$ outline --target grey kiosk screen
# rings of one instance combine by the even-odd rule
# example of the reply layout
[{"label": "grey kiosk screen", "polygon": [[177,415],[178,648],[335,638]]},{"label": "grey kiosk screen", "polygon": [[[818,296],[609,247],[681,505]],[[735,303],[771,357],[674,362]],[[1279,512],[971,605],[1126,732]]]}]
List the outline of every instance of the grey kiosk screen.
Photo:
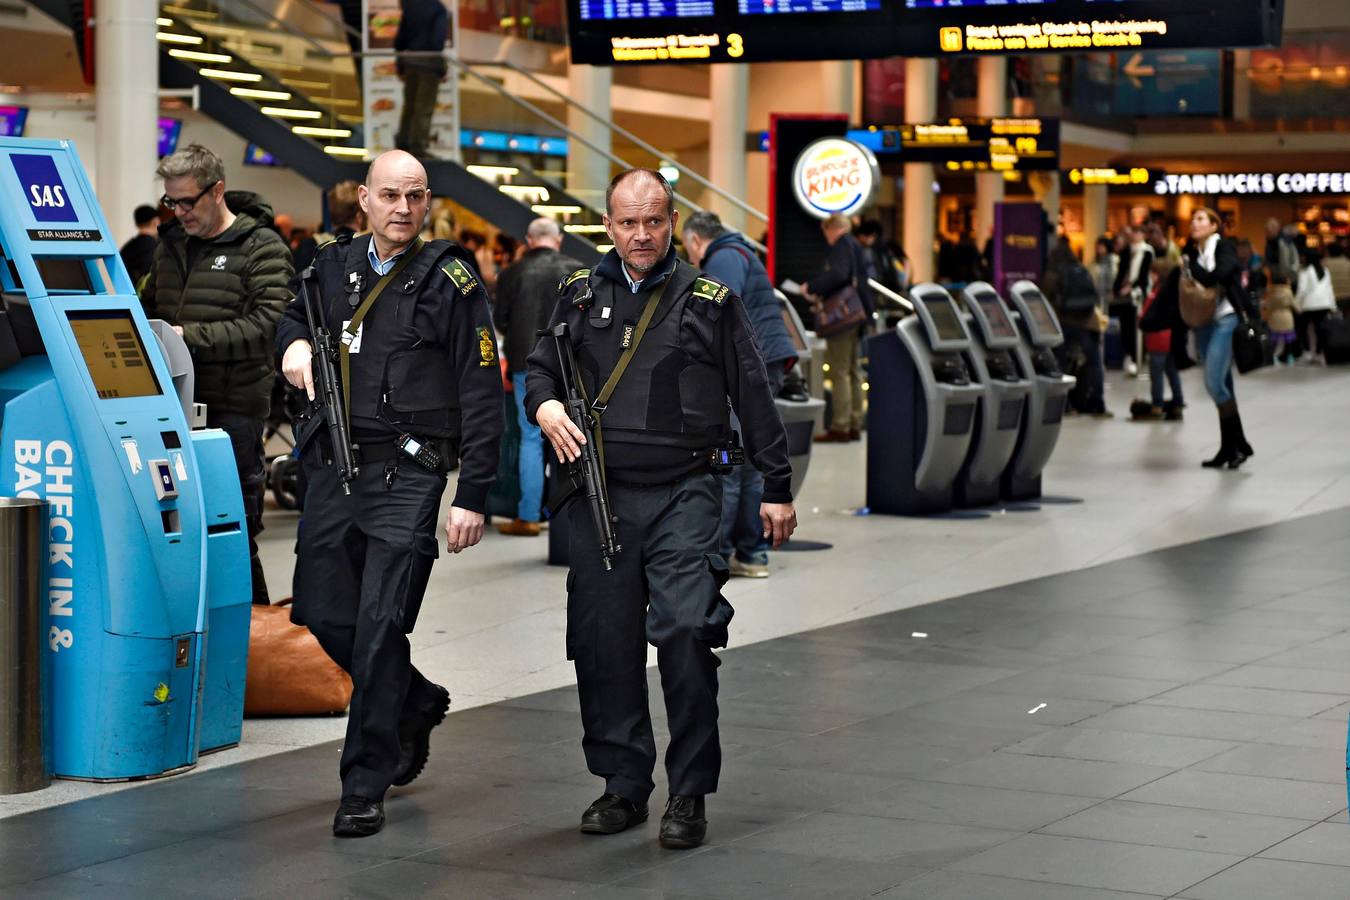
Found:
[{"label": "grey kiosk screen", "polygon": [[1034,322],[1035,328],[1042,334],[1043,338],[1054,338],[1059,336],[1059,329],[1049,311],[1045,297],[1038,291],[1027,291],[1022,294],[1022,298]]},{"label": "grey kiosk screen", "polygon": [[130,313],[122,310],[102,310],[98,311],[72,311],[67,314],[72,331],[99,398],[112,399],[158,395],[162,392]]},{"label": "grey kiosk screen", "polygon": [[927,309],[936,331],[936,338],[941,341],[962,341],[967,339],[967,335],[958,317],[952,302],[945,298],[924,298],[923,301]]},{"label": "grey kiosk screen", "polygon": [[1002,302],[996,294],[991,291],[982,291],[975,294],[975,298],[989,324],[991,331],[991,336],[995,338],[1015,338],[1017,334]]}]

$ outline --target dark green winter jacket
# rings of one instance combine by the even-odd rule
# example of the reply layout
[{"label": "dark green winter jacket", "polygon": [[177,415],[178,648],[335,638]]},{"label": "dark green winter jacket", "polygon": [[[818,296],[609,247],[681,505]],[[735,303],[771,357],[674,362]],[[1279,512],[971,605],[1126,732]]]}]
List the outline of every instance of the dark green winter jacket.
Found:
[{"label": "dark green winter jacket", "polygon": [[268,414],[274,376],[273,349],[277,324],[292,296],[288,284],[293,272],[290,250],[271,226],[273,209],[255,193],[229,190],[224,197],[236,220],[221,235],[206,241],[192,240],[194,256],[190,271],[187,259],[189,238],[176,218],[162,226],[152,269],[139,290],[147,315],[181,326],[195,365],[195,400],[208,406],[209,411],[235,413],[263,418]]}]

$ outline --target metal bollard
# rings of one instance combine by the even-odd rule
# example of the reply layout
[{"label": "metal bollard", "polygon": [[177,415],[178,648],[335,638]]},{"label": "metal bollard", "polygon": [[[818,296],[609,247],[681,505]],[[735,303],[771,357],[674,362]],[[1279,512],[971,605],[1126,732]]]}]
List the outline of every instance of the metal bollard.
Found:
[{"label": "metal bollard", "polygon": [[46,552],[47,505],[44,500],[0,497],[0,794],[24,793],[48,787],[51,780],[49,760],[44,738],[45,726],[46,656],[43,645],[46,616],[43,606],[43,577]]}]

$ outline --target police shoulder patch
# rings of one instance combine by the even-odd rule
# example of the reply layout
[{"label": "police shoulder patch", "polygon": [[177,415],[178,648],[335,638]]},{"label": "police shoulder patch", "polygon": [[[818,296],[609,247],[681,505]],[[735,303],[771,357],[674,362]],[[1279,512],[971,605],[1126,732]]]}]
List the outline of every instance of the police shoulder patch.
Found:
[{"label": "police shoulder patch", "polygon": [[589,277],[591,270],[588,268],[582,268],[568,275],[561,280],[557,289],[561,292],[579,280]]},{"label": "police shoulder patch", "polygon": [[487,367],[492,365],[496,362],[495,347],[495,342],[489,328],[485,327],[478,327],[476,331],[479,346],[480,358],[480,367]]},{"label": "police shoulder patch", "polygon": [[718,306],[722,306],[730,295],[730,288],[714,280],[703,277],[697,277],[694,282],[692,290],[693,296],[702,301],[713,303]]},{"label": "police shoulder patch", "polygon": [[583,268],[572,273],[560,281],[558,289],[560,294],[565,295],[569,293],[573,295],[571,301],[573,305],[580,309],[588,308],[592,301],[593,295],[589,285],[589,277],[592,270],[588,268]]},{"label": "police shoulder patch", "polygon": [[442,270],[461,293],[467,295],[478,288],[479,284],[473,272],[460,260],[451,258],[442,266]]}]

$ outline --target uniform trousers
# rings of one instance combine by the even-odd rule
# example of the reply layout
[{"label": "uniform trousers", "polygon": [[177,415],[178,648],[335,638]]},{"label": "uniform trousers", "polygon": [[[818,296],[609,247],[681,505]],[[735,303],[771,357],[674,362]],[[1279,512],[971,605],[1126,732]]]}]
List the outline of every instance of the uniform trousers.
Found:
[{"label": "uniform trousers", "polygon": [[718,659],[711,648],[725,646],[733,610],[719,592],[728,575],[726,562],[718,552],[721,493],[721,476],[704,472],[671,484],[637,486],[608,481],[621,551],[613,558],[613,571],[604,571],[595,530],[587,504],[579,498],[570,503],[567,650],[576,667],[584,731],[583,748],[589,771],[605,780],[607,791],[642,805],[652,792],[656,753],[647,694],[647,642],[655,646],[671,737],[665,760],[671,794],[702,795],[716,791],[721,761],[717,719]]},{"label": "uniform trousers", "polygon": [[408,633],[412,632],[433,563],[440,551],[435,531],[446,478],[408,460],[400,461],[392,484],[387,485],[384,463],[363,464],[349,496],[343,494],[335,466],[318,464],[313,450],[305,459],[308,490],[297,542],[293,621],[308,626],[330,657],[352,677],[354,686],[340,768],[344,794],[380,800],[399,773],[399,722],[432,710],[437,700],[430,683],[411,665]]}]

